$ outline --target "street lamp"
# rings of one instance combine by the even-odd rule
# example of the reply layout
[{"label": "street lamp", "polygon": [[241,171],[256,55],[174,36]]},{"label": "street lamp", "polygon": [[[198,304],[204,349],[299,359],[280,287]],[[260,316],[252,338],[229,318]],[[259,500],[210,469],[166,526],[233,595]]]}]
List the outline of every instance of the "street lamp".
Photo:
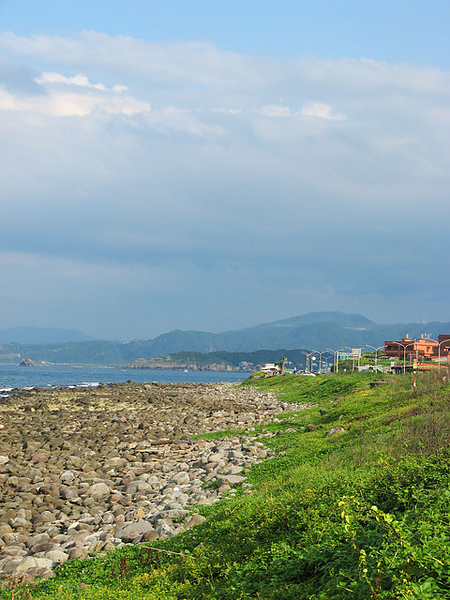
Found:
[{"label": "street lamp", "polygon": [[323,354],[332,353],[334,358],[334,351],[330,350],[327,349],[319,353],[319,373],[322,373],[322,356]]},{"label": "street lamp", "polygon": [[439,343],[438,340],[436,340],[430,337],[431,338],[426,338],[427,340],[432,341],[438,344],[438,372],[440,372],[441,368],[441,359],[440,361],[441,355],[441,344],[445,343],[446,341],[448,344],[449,340],[448,339],[444,340],[441,340],[443,341]]},{"label": "street lamp", "polygon": [[[315,360],[314,354],[321,354],[316,350],[314,350],[310,352],[303,352],[306,356],[306,372],[309,372],[310,369],[312,373],[312,360]],[[309,362],[310,366],[309,369],[308,368],[308,360],[309,358]]]},{"label": "street lamp", "polygon": [[368,344],[364,345],[375,350],[375,370],[376,374],[378,372],[377,363],[377,354],[378,350],[383,349],[384,349],[384,346],[377,347],[377,348]]},{"label": "street lamp", "polygon": [[[350,350],[350,354],[352,357],[352,371],[356,370],[355,369],[355,356],[353,352],[353,348],[349,347],[344,347],[344,349]],[[358,371],[359,369],[359,365],[360,359],[358,356]]]},{"label": "street lamp", "polygon": [[339,372],[339,353],[343,351],[347,347],[342,347],[334,351],[333,350],[333,354],[335,351],[336,355],[336,372]]},{"label": "street lamp", "polygon": [[[449,343],[450,340],[449,339],[445,339],[440,342],[440,344],[438,341],[438,370],[440,373],[441,367],[441,345],[445,343],[445,342]],[[447,359],[447,364],[448,362],[448,357]]]},{"label": "street lamp", "polygon": [[402,342],[395,341],[395,344],[403,347],[404,360],[403,363],[403,373],[407,372],[406,371],[406,348],[409,346],[413,346],[414,348],[415,339],[414,341],[406,345],[401,343]]},{"label": "street lamp", "polygon": [[327,351],[333,354],[333,364],[335,372],[338,372],[338,363],[337,354],[338,352],[339,351],[328,348],[327,347]]}]

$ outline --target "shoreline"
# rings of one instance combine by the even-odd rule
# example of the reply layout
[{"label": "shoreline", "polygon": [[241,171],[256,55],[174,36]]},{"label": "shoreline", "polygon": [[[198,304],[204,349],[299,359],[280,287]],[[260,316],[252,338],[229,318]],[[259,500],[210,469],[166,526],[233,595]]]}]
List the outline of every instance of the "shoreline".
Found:
[{"label": "shoreline", "polygon": [[244,373],[216,372],[191,372],[162,370],[128,370],[120,368],[106,367],[91,367],[56,365],[40,365],[35,368],[29,367],[25,368],[17,365],[10,367],[3,365],[0,369],[0,389],[19,390],[26,388],[38,388],[46,390],[58,387],[65,387],[74,386],[83,387],[94,384],[102,384],[124,383],[128,381],[133,381],[137,383],[147,383],[152,381],[177,383],[182,381],[197,382],[236,382],[244,380],[249,375]]},{"label": "shoreline", "polygon": [[[90,552],[102,552],[128,544],[171,537],[202,519],[196,507],[211,504],[228,495],[234,495],[238,486],[246,494],[252,489],[245,476],[251,465],[269,457],[270,453],[263,443],[264,434],[254,435],[254,426],[266,420],[276,421],[278,414],[305,408],[278,401],[273,395],[224,383],[115,383],[88,389],[62,388],[24,391],[0,404],[0,482],[3,490],[0,505],[0,575],[3,579],[18,576],[51,576],[55,567],[71,558],[82,558]],[[198,434],[229,429],[240,430],[236,435],[213,440],[192,437]]]}]

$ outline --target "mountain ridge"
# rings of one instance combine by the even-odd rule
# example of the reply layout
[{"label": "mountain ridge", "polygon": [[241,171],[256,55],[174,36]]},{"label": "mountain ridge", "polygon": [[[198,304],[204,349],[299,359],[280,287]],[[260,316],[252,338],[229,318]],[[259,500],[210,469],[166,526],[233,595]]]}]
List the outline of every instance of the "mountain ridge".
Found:
[{"label": "mountain ridge", "polygon": [[175,352],[184,351],[206,353],[221,351],[232,352],[254,352],[260,350],[275,350],[281,348],[292,350],[303,348],[320,351],[330,348],[336,349],[346,347],[382,346],[385,340],[403,338],[407,333],[414,339],[426,332],[436,339],[438,333],[450,333],[450,322],[411,323],[405,324],[379,325],[362,315],[337,312],[320,312],[297,316],[247,328],[216,333],[197,331],[173,330],[148,340],[134,340],[126,342],[115,342],[96,340],[41,345],[25,344],[4,344],[0,351],[0,363],[15,360],[19,357],[28,358],[38,362],[116,366],[124,366],[139,358],[149,358],[164,357]]},{"label": "mountain ridge", "polygon": [[0,343],[4,344],[8,343],[23,344],[52,344],[74,342],[93,341],[95,338],[75,329],[71,329],[51,327],[23,326],[15,326],[17,327],[0,328]]}]

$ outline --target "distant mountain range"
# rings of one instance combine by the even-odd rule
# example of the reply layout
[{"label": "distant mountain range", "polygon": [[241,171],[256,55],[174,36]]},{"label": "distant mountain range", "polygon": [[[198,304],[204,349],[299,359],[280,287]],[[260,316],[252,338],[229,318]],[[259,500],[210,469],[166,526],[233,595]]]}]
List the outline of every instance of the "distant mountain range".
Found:
[{"label": "distant mountain range", "polygon": [[[149,340],[136,340],[128,342],[114,342],[79,340],[34,344],[8,343],[3,335],[6,330],[0,330],[0,340],[3,344],[0,350],[0,362],[11,362],[11,358],[18,355],[37,361],[57,363],[106,365],[122,366],[140,358],[163,357],[175,352],[186,351],[205,353],[220,351],[245,353],[260,350],[275,350],[281,348],[289,350],[303,348],[320,351],[328,348],[363,347],[367,344],[377,347],[383,345],[385,340],[402,339],[407,333],[412,338],[416,338],[425,333],[436,339],[439,333],[450,333],[450,322],[441,322],[380,325],[361,315],[338,312],[319,312],[285,319],[248,328],[220,333],[175,330],[161,335]],[[67,330],[40,330],[44,331],[63,332],[67,335]],[[72,336],[76,333],[82,336],[81,332],[71,332]]]},{"label": "distant mountain range", "polygon": [[27,344],[60,344],[68,342],[80,342],[93,340],[93,338],[77,330],[45,327],[20,326],[16,327],[0,329],[0,343]]}]

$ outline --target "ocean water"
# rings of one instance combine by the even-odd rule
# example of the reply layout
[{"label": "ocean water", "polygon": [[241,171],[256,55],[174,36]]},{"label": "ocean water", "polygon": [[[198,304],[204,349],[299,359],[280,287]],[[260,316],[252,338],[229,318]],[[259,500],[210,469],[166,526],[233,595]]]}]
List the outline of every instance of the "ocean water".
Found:
[{"label": "ocean water", "polygon": [[24,367],[16,365],[0,365],[0,395],[7,395],[12,389],[17,388],[25,389],[34,387],[45,388],[64,386],[87,387],[95,387],[102,383],[114,383],[130,381],[137,382],[150,382],[154,381],[161,382],[237,382],[247,379],[250,373],[201,371],[147,370],[100,367],[87,367],[52,365]]}]

